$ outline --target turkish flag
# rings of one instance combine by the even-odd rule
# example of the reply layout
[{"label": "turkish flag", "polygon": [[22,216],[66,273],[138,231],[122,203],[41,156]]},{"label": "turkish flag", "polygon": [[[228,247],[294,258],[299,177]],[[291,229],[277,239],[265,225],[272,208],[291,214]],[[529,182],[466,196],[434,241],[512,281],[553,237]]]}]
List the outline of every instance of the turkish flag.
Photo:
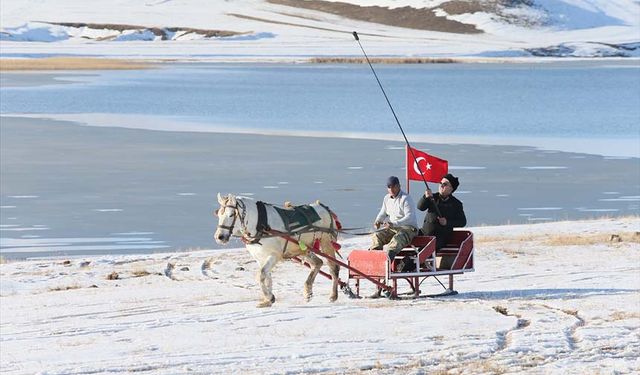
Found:
[{"label": "turkish flag", "polygon": [[447,161],[418,150],[414,148],[409,148],[407,145],[407,176],[408,180],[415,180],[422,181],[421,172],[424,174],[426,181],[439,183],[444,175],[448,174],[448,163]]}]

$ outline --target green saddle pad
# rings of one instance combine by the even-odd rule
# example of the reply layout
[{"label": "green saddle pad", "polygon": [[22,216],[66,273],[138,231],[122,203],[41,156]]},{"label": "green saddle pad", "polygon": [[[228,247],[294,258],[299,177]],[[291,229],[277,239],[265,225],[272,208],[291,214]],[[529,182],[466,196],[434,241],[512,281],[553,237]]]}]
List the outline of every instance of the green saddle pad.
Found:
[{"label": "green saddle pad", "polygon": [[297,206],[292,209],[285,209],[273,206],[280,216],[288,232],[294,232],[300,229],[311,225],[315,222],[319,221],[320,217],[314,208],[308,205],[300,205],[302,206]]}]

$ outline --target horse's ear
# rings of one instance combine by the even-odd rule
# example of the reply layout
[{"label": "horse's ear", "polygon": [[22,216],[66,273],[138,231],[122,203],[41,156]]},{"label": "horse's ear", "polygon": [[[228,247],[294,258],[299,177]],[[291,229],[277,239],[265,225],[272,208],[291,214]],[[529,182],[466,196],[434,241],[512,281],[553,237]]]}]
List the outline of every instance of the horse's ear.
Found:
[{"label": "horse's ear", "polygon": [[236,203],[236,198],[233,194],[229,194],[226,199],[228,200],[228,204],[231,205],[235,205]]},{"label": "horse's ear", "polygon": [[218,199],[219,204],[223,205],[224,203],[224,201],[220,193],[218,191],[217,197],[217,201]]}]

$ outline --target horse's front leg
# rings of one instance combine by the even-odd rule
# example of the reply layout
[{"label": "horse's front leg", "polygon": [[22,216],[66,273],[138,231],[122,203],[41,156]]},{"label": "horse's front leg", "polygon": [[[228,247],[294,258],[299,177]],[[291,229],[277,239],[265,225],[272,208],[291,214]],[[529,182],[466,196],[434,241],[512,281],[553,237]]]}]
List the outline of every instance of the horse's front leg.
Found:
[{"label": "horse's front leg", "polygon": [[303,257],[304,260],[311,265],[311,271],[306,280],[304,285],[303,294],[306,301],[308,301],[312,298],[313,294],[313,284],[318,273],[324,262],[312,252],[308,251]]},{"label": "horse's front leg", "polygon": [[275,297],[272,292],[272,281],[271,270],[275,265],[277,261],[276,257],[272,255],[267,258],[264,264],[262,264],[260,270],[258,271],[257,278],[260,284],[263,295],[263,301],[258,304],[257,307],[268,307],[272,305],[275,301]]}]

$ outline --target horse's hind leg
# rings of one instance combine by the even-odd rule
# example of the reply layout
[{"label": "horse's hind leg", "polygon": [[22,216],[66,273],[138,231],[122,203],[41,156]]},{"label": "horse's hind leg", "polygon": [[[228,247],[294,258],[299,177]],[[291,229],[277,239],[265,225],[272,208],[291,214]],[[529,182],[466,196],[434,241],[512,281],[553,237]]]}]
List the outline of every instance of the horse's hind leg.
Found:
[{"label": "horse's hind leg", "polygon": [[304,286],[303,292],[304,298],[308,301],[312,298],[313,294],[313,284],[316,277],[320,269],[324,262],[319,258],[312,252],[308,252],[302,257],[312,266],[311,271],[306,280]]},{"label": "horse's hind leg", "polygon": [[263,295],[263,301],[258,304],[257,307],[267,307],[271,306],[274,301],[275,303],[275,297],[272,293],[272,280],[271,271],[277,261],[276,256],[270,256],[262,266],[257,275],[258,280],[260,284]]},{"label": "horse's hind leg", "polygon": [[330,297],[330,301],[333,302],[337,300],[338,296],[339,276],[339,272],[340,266],[332,261],[329,261],[329,264],[328,264],[332,278],[332,289]]},{"label": "horse's hind leg", "polygon": [[[332,288],[330,298],[330,302],[336,301],[338,297],[339,275],[339,270],[340,268],[338,264],[328,259],[328,264],[332,278]],[[321,245],[321,248],[324,253],[332,257],[336,257],[336,252],[331,243],[331,239],[328,240],[325,238]]]}]

